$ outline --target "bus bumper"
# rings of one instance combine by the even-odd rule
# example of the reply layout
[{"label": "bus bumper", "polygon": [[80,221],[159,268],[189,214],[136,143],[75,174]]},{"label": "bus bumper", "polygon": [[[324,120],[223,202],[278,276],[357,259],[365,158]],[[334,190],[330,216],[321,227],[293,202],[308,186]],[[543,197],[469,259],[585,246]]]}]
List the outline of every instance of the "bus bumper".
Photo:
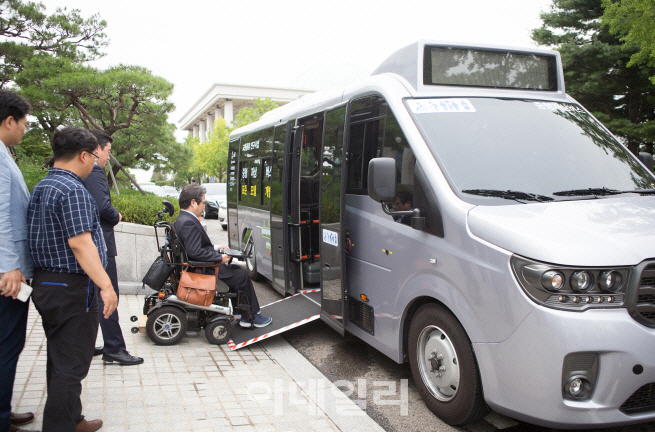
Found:
[{"label": "bus bumper", "polygon": [[[555,428],[589,428],[655,421],[655,329],[645,327],[636,321],[623,309],[590,310],[580,313],[560,311],[537,306],[508,339],[501,343],[473,343],[482,378],[485,399],[492,410],[523,421]],[[597,353],[599,361],[597,376],[591,395],[587,400],[572,400],[564,396],[564,362],[567,355],[581,352]],[[642,410],[625,412],[620,410],[624,404],[636,404]],[[634,395],[641,388],[640,394]]]}]

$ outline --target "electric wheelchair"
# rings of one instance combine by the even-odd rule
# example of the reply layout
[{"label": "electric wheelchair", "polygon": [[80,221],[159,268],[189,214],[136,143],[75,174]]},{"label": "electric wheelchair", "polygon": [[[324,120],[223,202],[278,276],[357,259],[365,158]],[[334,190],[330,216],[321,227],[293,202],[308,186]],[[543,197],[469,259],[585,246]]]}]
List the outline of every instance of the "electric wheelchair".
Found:
[{"label": "electric wheelchair", "polygon": [[[241,315],[253,320],[247,295],[241,291],[230,293],[228,286],[219,279],[217,280],[215,294],[212,304],[205,306],[194,305],[180,299],[176,294],[182,271],[186,269],[196,273],[200,269],[205,273],[213,275],[213,269],[220,266],[211,262],[197,262],[188,260],[184,248],[177,237],[173,226],[163,219],[164,214],[174,215],[174,206],[168,201],[163,201],[164,209],[152,216],[157,218],[154,225],[158,248],[160,254],[153,264],[143,280],[143,287],[147,285],[155,291],[144,298],[143,314],[147,316],[146,333],[153,342],[160,345],[174,345],[184,337],[187,331],[200,331],[204,329],[208,342],[219,345],[227,343],[231,335],[235,309],[239,309]],[[252,239],[249,238],[241,255],[232,256],[242,261],[252,254]],[[159,245],[159,233],[162,229],[164,233],[164,243]],[[230,298],[236,298],[237,307],[233,308]],[[136,317],[132,317],[132,321],[136,321]]]}]

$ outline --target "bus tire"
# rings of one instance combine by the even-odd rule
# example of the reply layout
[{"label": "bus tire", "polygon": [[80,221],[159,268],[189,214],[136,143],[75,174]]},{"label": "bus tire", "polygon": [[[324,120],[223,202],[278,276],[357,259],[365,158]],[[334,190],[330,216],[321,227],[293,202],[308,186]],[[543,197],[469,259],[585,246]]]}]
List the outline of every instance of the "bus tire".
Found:
[{"label": "bus tire", "polygon": [[254,246],[250,257],[245,259],[246,267],[248,275],[252,281],[258,281],[261,279],[261,275],[257,271],[256,256]]},{"label": "bus tire", "polygon": [[481,379],[476,359],[468,336],[454,315],[441,305],[427,303],[416,312],[411,322],[408,339],[408,348],[412,375],[421,396],[428,407],[434,414],[447,424],[459,426],[476,422],[484,417],[487,410],[483,396]]}]

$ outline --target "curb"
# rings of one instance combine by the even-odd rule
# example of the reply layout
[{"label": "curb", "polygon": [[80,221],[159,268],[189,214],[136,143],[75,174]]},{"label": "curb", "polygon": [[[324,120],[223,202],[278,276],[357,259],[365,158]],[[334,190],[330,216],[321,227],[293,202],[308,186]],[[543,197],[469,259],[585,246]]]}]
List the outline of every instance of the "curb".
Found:
[{"label": "curb", "polygon": [[[310,398],[320,397],[322,401],[318,401],[317,405],[334,423],[342,432],[384,432],[385,430],[381,427],[340,390],[303,356],[285,340],[281,336],[276,336],[260,343],[260,344],[270,355],[289,375]],[[340,409],[346,409],[348,414],[340,413]],[[310,389],[320,385],[319,389]]]}]

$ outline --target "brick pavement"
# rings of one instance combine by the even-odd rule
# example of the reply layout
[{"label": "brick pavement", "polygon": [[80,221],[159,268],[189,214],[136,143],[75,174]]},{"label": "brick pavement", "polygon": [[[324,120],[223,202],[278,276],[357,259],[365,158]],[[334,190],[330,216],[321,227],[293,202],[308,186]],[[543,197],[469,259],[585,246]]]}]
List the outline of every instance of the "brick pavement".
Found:
[{"label": "brick pavement", "polygon": [[[131,334],[130,315],[141,315],[143,296],[121,295],[119,313],[128,351],[145,359],[144,364],[133,366],[105,365],[100,356],[94,357],[88,376],[83,382],[82,400],[84,413],[88,419],[104,419],[103,431],[381,431],[383,430],[283,339],[278,337],[233,352],[225,345],[219,347],[208,343],[203,332],[191,333],[177,345],[165,347],[153,344],[145,333]],[[29,314],[26,345],[20,357],[12,401],[13,411],[21,413],[30,411],[36,413],[36,420],[24,428],[40,430],[46,395],[46,342],[38,313],[31,303]]]}]

